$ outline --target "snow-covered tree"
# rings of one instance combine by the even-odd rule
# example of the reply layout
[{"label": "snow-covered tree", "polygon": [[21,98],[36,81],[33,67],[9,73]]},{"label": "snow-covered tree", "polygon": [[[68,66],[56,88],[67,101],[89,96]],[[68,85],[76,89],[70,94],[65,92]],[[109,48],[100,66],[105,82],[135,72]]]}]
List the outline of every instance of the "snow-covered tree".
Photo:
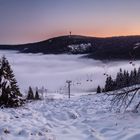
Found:
[{"label": "snow-covered tree", "polygon": [[22,95],[20,92],[19,88],[17,84],[17,82],[15,78],[15,76],[8,61],[5,56],[3,56],[0,61],[0,103],[1,107],[2,105],[6,107],[16,107],[22,105],[23,102]]}]

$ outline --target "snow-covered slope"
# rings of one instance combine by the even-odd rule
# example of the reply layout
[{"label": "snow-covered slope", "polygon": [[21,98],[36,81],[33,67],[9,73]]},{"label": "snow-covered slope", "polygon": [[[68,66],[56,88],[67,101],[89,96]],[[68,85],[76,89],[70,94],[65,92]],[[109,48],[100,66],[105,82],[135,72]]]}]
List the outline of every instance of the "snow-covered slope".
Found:
[{"label": "snow-covered slope", "polygon": [[101,94],[99,95],[90,95],[73,98],[69,100],[67,99],[59,99],[49,100],[47,99],[40,101],[29,103],[23,107],[15,109],[0,109],[0,139],[5,140],[47,140],[139,140],[140,136],[140,124],[139,126],[140,118],[140,114],[134,114],[130,112],[122,113],[118,113],[110,110],[110,100],[104,100],[105,97]]},{"label": "snow-covered slope", "polygon": [[68,45],[68,49],[69,48],[71,53],[86,53],[88,51],[90,51],[88,50],[92,47],[91,43],[88,43],[84,44],[78,44]]},{"label": "snow-covered slope", "polygon": [[139,48],[140,47],[140,43],[138,42],[139,43],[135,43],[133,48],[134,50]]}]

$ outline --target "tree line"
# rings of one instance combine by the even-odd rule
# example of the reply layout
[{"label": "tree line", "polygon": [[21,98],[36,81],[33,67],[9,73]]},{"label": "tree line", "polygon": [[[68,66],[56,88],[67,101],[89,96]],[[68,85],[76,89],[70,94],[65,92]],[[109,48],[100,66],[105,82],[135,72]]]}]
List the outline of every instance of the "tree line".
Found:
[{"label": "tree line", "polygon": [[102,90],[100,86],[97,87],[97,93],[104,92],[112,91],[124,88],[124,87],[128,87],[133,85],[140,84],[140,68],[137,69],[135,68],[129,72],[125,70],[120,69],[120,70],[117,74],[115,79],[114,80],[111,76],[107,76],[105,83],[105,85],[103,89]]}]

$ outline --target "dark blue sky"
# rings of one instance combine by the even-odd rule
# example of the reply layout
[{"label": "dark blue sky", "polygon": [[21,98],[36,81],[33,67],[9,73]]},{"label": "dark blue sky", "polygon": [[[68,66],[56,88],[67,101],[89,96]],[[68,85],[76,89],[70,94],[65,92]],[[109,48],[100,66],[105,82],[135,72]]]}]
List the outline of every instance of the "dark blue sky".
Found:
[{"label": "dark blue sky", "polygon": [[140,0],[0,0],[0,44],[4,44],[33,42],[46,39],[51,37],[68,34],[70,30],[74,34],[86,35],[91,36],[106,36],[125,35],[129,35],[140,34],[140,26],[139,28],[140,20],[140,15],[139,17],[140,9]]}]

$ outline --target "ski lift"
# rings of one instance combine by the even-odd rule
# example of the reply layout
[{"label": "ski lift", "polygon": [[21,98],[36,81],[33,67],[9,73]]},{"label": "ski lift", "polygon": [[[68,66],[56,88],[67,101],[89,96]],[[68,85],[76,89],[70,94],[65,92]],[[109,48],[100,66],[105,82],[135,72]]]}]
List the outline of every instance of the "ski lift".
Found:
[{"label": "ski lift", "polygon": [[92,79],[93,75],[91,73],[90,78],[90,82],[94,81]]},{"label": "ski lift", "polygon": [[86,77],[86,81],[89,82],[89,75],[87,73]]},{"label": "ski lift", "polygon": [[[128,63],[131,65],[134,67],[135,67],[135,62],[134,64],[135,58],[134,54],[133,52],[133,56],[131,52],[129,52],[130,58],[131,56],[131,61]],[[133,49],[134,51],[134,48]]]},{"label": "ski lift", "polygon": [[110,76],[106,73],[102,74],[107,77]]},{"label": "ski lift", "polygon": [[81,85],[81,83],[79,82],[77,82],[77,85]]},{"label": "ski lift", "polygon": [[87,80],[85,81],[90,82],[92,82],[93,81],[91,77],[92,77],[92,73],[90,76],[87,74]]},{"label": "ski lift", "polygon": [[131,61],[128,63],[133,66],[134,67],[135,67],[135,63]]},{"label": "ski lift", "polygon": [[108,77],[107,68],[105,63],[104,65],[103,69],[104,67],[104,71],[103,75],[107,77]]}]

